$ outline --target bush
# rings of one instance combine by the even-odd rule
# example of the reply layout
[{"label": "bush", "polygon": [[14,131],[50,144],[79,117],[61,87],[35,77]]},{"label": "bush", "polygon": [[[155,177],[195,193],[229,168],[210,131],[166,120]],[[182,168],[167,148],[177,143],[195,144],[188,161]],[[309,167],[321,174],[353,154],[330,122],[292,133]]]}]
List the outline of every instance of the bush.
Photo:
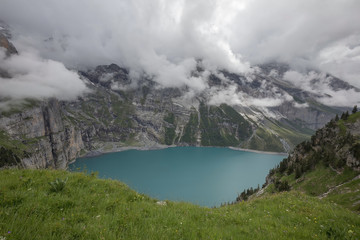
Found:
[{"label": "bush", "polygon": [[55,193],[63,191],[64,187],[65,188],[68,178],[64,179],[64,180],[57,178],[56,179],[56,180],[52,182],[49,182],[50,187],[50,191],[53,192],[57,192]]},{"label": "bush", "polygon": [[291,188],[289,184],[288,185],[288,181],[285,180],[285,181],[276,180],[275,183],[275,187],[279,192],[286,191],[290,191],[290,187]]},{"label": "bush", "polygon": [[12,150],[4,148],[5,147],[0,147],[0,167],[8,166],[12,166],[20,164],[20,160],[19,158]]},{"label": "bush", "polygon": [[297,166],[295,172],[295,179],[296,179],[300,178],[302,174],[301,167]]}]

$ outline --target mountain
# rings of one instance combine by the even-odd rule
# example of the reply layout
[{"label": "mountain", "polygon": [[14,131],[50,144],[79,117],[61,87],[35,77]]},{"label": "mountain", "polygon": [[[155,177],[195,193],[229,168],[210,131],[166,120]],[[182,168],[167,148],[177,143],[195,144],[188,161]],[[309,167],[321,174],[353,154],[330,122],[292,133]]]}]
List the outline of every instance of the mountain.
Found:
[{"label": "mountain", "polygon": [[[344,113],[341,117],[331,120],[325,127],[318,129],[311,139],[296,146],[289,156],[283,160],[277,168],[271,170],[264,188],[250,196],[248,200],[215,208],[206,208],[183,202],[159,201],[129,189],[125,184],[112,180],[97,179],[96,174],[77,173],[59,170],[1,169],[0,180],[0,196],[4,199],[0,203],[0,237],[12,239],[28,239],[35,236],[39,239],[99,238],[110,239],[173,239],[232,238],[239,235],[243,239],[283,239],[358,239],[360,222],[359,216],[360,208],[359,190],[360,185],[360,113],[354,110],[353,114]],[[174,122],[174,115],[167,115],[165,122]]]},{"label": "mountain", "polygon": [[276,192],[280,190],[296,190],[321,199],[324,198],[344,206],[354,211],[360,212],[360,197],[358,193],[360,189],[360,112],[355,112],[350,115],[347,113],[342,114],[341,118],[331,120],[325,127],[318,129],[309,141],[305,141],[295,147],[288,157],[283,160],[277,168],[271,170],[268,176],[264,188],[257,195]]},{"label": "mountain", "polygon": [[[66,168],[69,162],[82,155],[113,151],[125,146],[149,148],[157,148],[166,145],[188,146],[228,146],[275,152],[288,152],[297,144],[309,138],[314,131],[348,108],[323,105],[322,99],[330,96],[320,91],[305,90],[285,79],[290,68],[287,64],[274,63],[253,67],[252,73],[242,74],[229,72],[225,70],[207,70],[200,59],[192,75],[205,81],[206,88],[199,92],[195,92],[189,86],[175,87],[165,87],[157,82],[155,77],[145,74],[135,77],[127,69],[114,64],[97,66],[93,69],[83,70],[78,72],[90,91],[72,101],[62,101],[55,99],[25,99],[21,101],[13,101],[7,98],[1,98],[2,105],[7,105],[0,111],[0,143],[7,156],[11,155],[13,160],[11,164],[20,164],[25,167],[40,168]],[[330,75],[311,72],[314,76],[310,84],[315,88],[326,85],[333,91],[346,90],[351,89],[359,93],[358,89]],[[6,32],[1,35],[5,40],[1,42],[10,56],[18,53],[9,40],[9,36]],[[10,81],[12,76],[5,69],[1,69],[2,76]]]}]

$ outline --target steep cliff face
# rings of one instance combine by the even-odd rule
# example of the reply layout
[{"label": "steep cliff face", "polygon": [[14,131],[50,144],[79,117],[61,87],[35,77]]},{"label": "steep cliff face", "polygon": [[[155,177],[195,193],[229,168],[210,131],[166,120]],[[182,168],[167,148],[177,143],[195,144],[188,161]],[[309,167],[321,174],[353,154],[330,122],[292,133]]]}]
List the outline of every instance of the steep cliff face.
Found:
[{"label": "steep cliff face", "polygon": [[13,144],[15,149],[19,145],[24,145],[23,149],[26,153],[21,158],[22,165],[27,168],[66,168],[69,162],[73,160],[79,155],[80,151],[84,146],[80,132],[72,125],[64,121],[62,114],[60,103],[56,99],[52,99],[45,102],[38,103],[40,106],[34,106],[28,109],[24,109],[20,112],[0,117],[0,129],[6,132],[11,139],[17,141]]},{"label": "steep cliff face", "polygon": [[[162,145],[195,146],[230,146],[277,152],[288,152],[298,143],[309,138],[313,131],[322,126],[341,110],[323,105],[314,100],[317,96],[312,93],[301,90],[292,85],[281,80],[281,74],[288,70],[284,65],[274,66],[262,66],[251,76],[241,75],[220,70],[212,73],[204,79],[208,87],[202,92],[195,94],[187,87],[165,88],[145,74],[134,80],[127,69],[112,64],[78,72],[91,91],[74,101],[60,102],[54,99],[46,100],[27,100],[9,109],[0,109],[0,147],[4,148],[4,156],[11,156],[15,163],[19,158],[23,167],[36,168],[66,168],[68,164],[83,152],[94,151],[114,151],[123,146],[133,146],[151,148]],[[9,40],[10,31],[0,30],[0,47],[5,48],[7,57],[18,53]],[[245,96],[241,101],[218,101],[224,94],[238,97]],[[275,107],[262,107],[265,101],[275,100],[281,102]],[[351,88],[340,80],[336,80],[333,84],[335,88]],[[0,65],[0,77],[11,80],[11,76]],[[200,63],[192,75],[201,76],[204,71]],[[275,78],[271,73],[275,68],[279,74]],[[260,106],[250,103],[260,99]],[[296,107],[295,101],[302,106]],[[4,100],[0,97],[0,103]]]}]

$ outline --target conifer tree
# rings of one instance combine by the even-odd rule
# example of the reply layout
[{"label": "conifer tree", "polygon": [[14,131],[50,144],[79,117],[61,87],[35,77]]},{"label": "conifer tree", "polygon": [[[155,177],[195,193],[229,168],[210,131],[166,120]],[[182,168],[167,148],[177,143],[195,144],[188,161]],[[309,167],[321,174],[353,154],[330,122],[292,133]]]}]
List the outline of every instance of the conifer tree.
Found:
[{"label": "conifer tree", "polygon": [[297,166],[299,167],[296,167],[295,173],[295,177],[296,179],[300,177],[302,174],[301,167]]},{"label": "conifer tree", "polygon": [[357,110],[357,105],[355,105],[352,111],[353,114],[356,113],[358,109]]}]

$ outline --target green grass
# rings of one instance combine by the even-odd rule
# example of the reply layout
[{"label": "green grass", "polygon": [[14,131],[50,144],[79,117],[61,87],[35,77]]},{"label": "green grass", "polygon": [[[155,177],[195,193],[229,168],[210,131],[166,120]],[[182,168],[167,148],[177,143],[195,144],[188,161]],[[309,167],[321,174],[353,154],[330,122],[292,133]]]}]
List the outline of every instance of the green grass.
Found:
[{"label": "green grass", "polygon": [[[328,191],[333,188],[342,184],[345,184],[330,192],[326,199],[330,200],[351,210],[355,211],[360,212],[360,196],[359,192],[360,188],[360,179],[352,181],[354,178],[360,174],[358,171],[355,171],[348,167],[345,167],[342,172],[338,173],[325,166],[321,163],[316,165],[315,169],[305,173],[301,178],[295,180],[295,174],[293,173],[290,175],[282,175],[278,173],[275,175],[283,181],[286,180],[291,185],[293,190],[299,191],[311,196],[320,196]],[[268,189],[267,188],[267,192],[272,193],[276,192],[273,187]]]},{"label": "green grass", "polygon": [[168,123],[168,125],[171,127],[165,127],[164,143],[167,145],[172,145],[176,136],[175,129],[175,117],[174,113],[170,112],[168,112],[167,115],[164,116],[163,120]]},{"label": "green grass", "polygon": [[274,122],[270,122],[269,127],[274,131],[282,138],[286,139],[293,147],[302,142],[306,140],[309,140],[312,134],[315,132],[311,130],[306,128],[301,128],[301,126],[299,126],[294,122],[292,122],[288,121],[288,124],[291,124],[293,128],[291,128],[288,126],[278,121]]},{"label": "green grass", "polygon": [[180,141],[191,144],[195,144],[196,142],[196,133],[198,129],[198,124],[199,122],[198,115],[196,112],[192,112],[190,115],[188,123],[185,126],[184,130],[184,134]]},{"label": "green grass", "polygon": [[268,130],[260,127],[256,131],[256,133],[246,146],[250,149],[265,151],[279,152],[283,152],[285,151],[283,145],[280,141],[279,138]]},{"label": "green grass", "polygon": [[345,184],[331,192],[327,197],[327,199],[338,204],[345,206],[345,207],[354,211],[360,212],[360,196],[359,192],[360,186],[360,179],[358,179],[351,182]]},{"label": "green grass", "polygon": [[345,136],[347,132],[347,126],[345,125],[355,123],[359,118],[360,120],[360,112],[357,112],[353,114],[350,114],[348,118],[345,120],[341,119],[336,122],[340,130],[340,134],[343,136]]},{"label": "green grass", "polygon": [[344,120],[339,120],[337,123],[338,126],[340,130],[340,134],[343,136],[344,136],[346,135],[347,129],[344,123]]},{"label": "green grass", "polygon": [[[0,171],[0,236],[9,239],[329,239],[360,239],[360,216],[340,206],[325,200],[321,200],[296,192],[276,194],[237,204],[216,208],[205,208],[186,203],[168,202],[165,206],[158,205],[155,199],[137,193],[118,181],[105,180],[79,173],[70,173],[65,171],[43,170],[11,170]],[[65,187],[57,192],[52,191],[49,182],[54,182],[57,178],[61,181],[67,179]]]},{"label": "green grass", "polygon": [[175,132],[175,128],[165,128],[165,134],[164,141],[166,145],[172,145],[176,134]]},{"label": "green grass", "polygon": [[304,191],[306,193],[310,195],[317,196],[326,192],[332,187],[343,183],[351,180],[359,174],[359,172],[354,171],[347,167],[341,174],[339,174],[332,170],[328,167],[324,167],[321,163],[314,170],[309,172],[304,175],[304,181],[297,184],[294,184],[294,188],[298,190]]},{"label": "green grass", "polygon": [[[238,146],[244,140],[251,136],[252,130],[250,123],[246,120],[235,110],[231,107],[225,104],[220,105],[220,107],[214,106],[208,106],[201,102],[199,107],[200,117],[201,145],[206,146]],[[236,126],[236,129],[233,128]]]},{"label": "green grass", "polygon": [[29,147],[24,144],[20,141],[12,139],[5,131],[1,130],[0,131],[0,147],[2,147],[11,151],[16,155],[20,157],[23,157],[26,151],[30,150],[28,149]]},{"label": "green grass", "polygon": [[170,112],[168,114],[164,116],[164,121],[168,122],[170,124],[175,124],[175,117],[174,113]]},{"label": "green grass", "polygon": [[348,120],[347,118],[346,122],[351,123],[355,123],[359,118],[360,120],[360,111],[358,112],[357,112],[353,114],[349,115]]}]

